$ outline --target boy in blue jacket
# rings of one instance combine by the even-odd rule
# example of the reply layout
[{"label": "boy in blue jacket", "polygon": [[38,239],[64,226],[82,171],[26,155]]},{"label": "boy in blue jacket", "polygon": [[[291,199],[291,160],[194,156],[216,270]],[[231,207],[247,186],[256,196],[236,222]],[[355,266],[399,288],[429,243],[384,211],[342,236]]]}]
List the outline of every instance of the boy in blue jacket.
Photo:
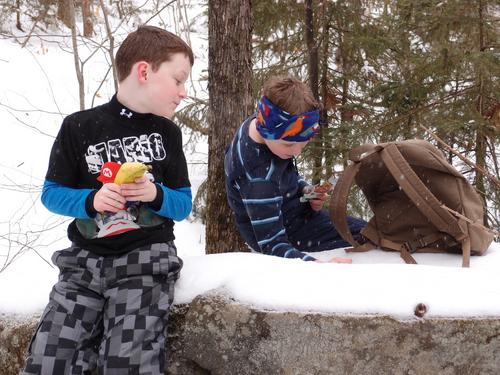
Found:
[{"label": "boy in blue jacket", "polygon": [[[60,270],[59,279],[53,288],[47,305],[28,351],[28,356],[24,374],[90,374],[97,368],[99,374],[165,374],[165,346],[167,315],[173,299],[174,284],[183,265],[174,245],[173,220],[183,220],[191,211],[191,192],[180,129],[170,120],[177,106],[186,96],[185,84],[193,63],[193,54],[190,47],[177,36],[157,27],[143,26],[127,36],[116,54],[119,89],[110,102],[95,108],[75,113],[65,118],[53,146],[42,194],[42,203],[53,212],[75,218],[67,228],[72,247],[54,253],[52,261]],[[120,185],[98,179],[105,163],[141,162],[151,167],[149,175],[138,178],[132,183]],[[124,213],[119,221],[136,220],[119,234],[100,236],[95,217]]]},{"label": "boy in blue jacket", "polygon": [[[288,258],[300,258],[307,261],[317,260],[304,252],[314,252],[349,246],[339,235],[331,222],[328,213],[321,209],[327,197],[323,194],[307,203],[299,201],[303,194],[310,191],[311,187],[299,176],[294,160],[319,130],[319,115],[318,104],[308,86],[299,80],[289,77],[275,77],[266,82],[263,88],[263,94],[258,104],[258,112],[245,120],[238,130],[225,156],[226,191],[229,204],[235,215],[238,228],[243,238],[251,249],[265,254]],[[359,219],[348,218],[348,224],[353,235],[357,237],[367,222]],[[335,257],[328,261],[336,263],[350,263],[352,259]]]}]

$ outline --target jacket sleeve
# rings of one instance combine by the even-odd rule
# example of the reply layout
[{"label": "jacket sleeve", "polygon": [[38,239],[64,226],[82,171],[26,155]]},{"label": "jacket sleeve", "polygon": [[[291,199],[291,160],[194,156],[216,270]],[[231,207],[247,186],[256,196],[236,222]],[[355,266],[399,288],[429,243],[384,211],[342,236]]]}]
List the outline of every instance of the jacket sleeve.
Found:
[{"label": "jacket sleeve", "polygon": [[316,259],[298,250],[292,245],[288,239],[283,222],[281,210],[283,199],[279,192],[279,188],[275,182],[261,178],[256,178],[250,179],[242,176],[236,183],[251,224],[259,249],[253,249],[268,255],[272,255],[287,258],[300,258],[307,261],[312,260]]},{"label": "jacket sleeve", "polygon": [[157,196],[154,201],[149,203],[149,207],[157,214],[164,217],[170,218],[176,221],[180,221],[186,218],[190,214],[192,207],[192,196],[188,174],[188,169],[186,159],[183,151],[182,132],[175,124],[172,128],[172,133],[169,139],[169,151],[167,159],[165,161],[165,168],[161,177],[156,179]]},{"label": "jacket sleeve", "polygon": [[299,175],[298,178],[298,183],[299,187],[298,190],[302,195],[303,189],[307,186],[309,186],[309,184],[305,181],[303,177]]},{"label": "jacket sleeve", "polygon": [[44,206],[50,211],[57,214],[83,219],[87,219],[93,216],[86,207],[87,198],[95,191],[92,189],[79,189],[67,187],[65,186],[49,180],[45,180],[42,191],[41,200]]}]

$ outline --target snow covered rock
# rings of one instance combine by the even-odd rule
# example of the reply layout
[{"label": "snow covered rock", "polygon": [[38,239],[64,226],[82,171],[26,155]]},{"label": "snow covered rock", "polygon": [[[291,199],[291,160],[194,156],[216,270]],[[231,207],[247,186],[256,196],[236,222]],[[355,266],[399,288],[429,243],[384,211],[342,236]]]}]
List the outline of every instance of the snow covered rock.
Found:
[{"label": "snow covered rock", "polygon": [[[168,375],[268,375],[273,374],[296,375],[357,374],[438,374],[442,375],[463,374],[497,375],[500,367],[500,318],[481,319],[419,318],[400,320],[380,315],[342,315],[313,313],[264,311],[237,302],[220,289],[194,298],[191,303],[173,306],[169,319],[168,348]],[[0,374],[5,375],[17,375],[23,366],[25,351],[37,322],[37,317],[10,316],[3,314],[0,318]]]},{"label": "snow covered rock", "polygon": [[441,374],[498,374],[500,366],[500,319],[424,319],[399,320],[386,316],[333,315],[266,311],[259,310],[243,305],[220,293],[214,293],[195,298],[182,315],[182,324],[172,324],[169,374],[182,375],[189,374],[238,375],[272,374],[295,375],[357,374]]},{"label": "snow covered rock", "polygon": [[18,375],[24,366],[25,352],[27,347],[31,340],[32,335],[37,325],[38,317],[31,317],[11,315],[4,314],[0,314],[0,374],[5,375]]}]

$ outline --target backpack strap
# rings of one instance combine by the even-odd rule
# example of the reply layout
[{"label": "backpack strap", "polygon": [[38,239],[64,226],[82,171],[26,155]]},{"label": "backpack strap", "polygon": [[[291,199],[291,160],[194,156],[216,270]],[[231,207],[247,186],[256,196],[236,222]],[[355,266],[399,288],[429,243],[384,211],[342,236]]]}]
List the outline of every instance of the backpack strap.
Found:
[{"label": "backpack strap", "polygon": [[366,252],[370,250],[377,249],[377,245],[376,245],[370,241],[366,241],[366,242],[358,246],[345,249],[345,252]]},{"label": "backpack strap", "polygon": [[402,155],[398,148],[393,142],[384,147],[380,154],[384,163],[393,177],[410,199],[416,206],[433,224],[439,231],[450,234],[456,241],[462,243],[463,261],[463,266],[468,268],[470,261],[470,239],[463,225],[460,225],[459,220],[441,206],[441,204],[428,188],[422,182]]},{"label": "backpack strap", "polygon": [[360,246],[353,238],[348,226],[346,214],[347,208],[347,199],[355,177],[358,172],[361,164],[357,161],[356,163],[348,165],[340,176],[334,187],[330,200],[330,218],[336,229],[343,239],[347,240],[353,247],[357,248]]},{"label": "backpack strap", "polygon": [[356,241],[353,238],[348,226],[346,213],[347,211],[347,202],[349,193],[355,178],[360,168],[360,161],[370,155],[381,151],[383,146],[370,144],[364,144],[352,149],[349,153],[349,159],[353,163],[348,165],[340,176],[335,185],[330,200],[330,218],[336,229],[343,239],[349,242],[354,247],[345,251],[361,252],[370,250],[376,248],[376,244],[370,244],[368,240],[361,245]]}]

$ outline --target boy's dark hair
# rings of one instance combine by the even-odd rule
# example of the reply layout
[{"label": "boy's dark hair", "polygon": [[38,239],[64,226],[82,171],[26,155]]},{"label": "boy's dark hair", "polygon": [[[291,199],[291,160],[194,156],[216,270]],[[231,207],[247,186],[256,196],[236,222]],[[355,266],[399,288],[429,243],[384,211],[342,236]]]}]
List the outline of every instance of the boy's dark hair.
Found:
[{"label": "boy's dark hair", "polygon": [[283,110],[293,115],[295,115],[310,111],[319,108],[319,104],[315,98],[309,86],[300,80],[293,77],[281,76],[277,76],[271,78],[264,83],[262,94],[265,96],[274,104],[278,106]]},{"label": "boy's dark hair", "polygon": [[118,79],[119,82],[123,81],[129,75],[133,65],[139,61],[145,61],[151,64],[153,71],[157,70],[163,62],[170,60],[173,54],[178,53],[184,53],[189,59],[192,67],[194,62],[194,58],[192,50],[181,38],[174,34],[158,27],[145,25],[146,26],[139,26],[137,30],[129,34],[125,39],[119,48],[116,55],[116,64]]}]

